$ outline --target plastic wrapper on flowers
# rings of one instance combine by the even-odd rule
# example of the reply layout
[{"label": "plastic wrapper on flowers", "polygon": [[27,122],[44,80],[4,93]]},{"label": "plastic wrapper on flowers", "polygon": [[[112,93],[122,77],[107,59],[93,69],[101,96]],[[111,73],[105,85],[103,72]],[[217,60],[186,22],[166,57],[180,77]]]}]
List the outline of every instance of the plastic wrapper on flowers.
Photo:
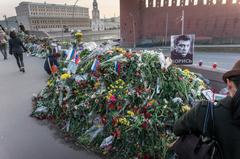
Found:
[{"label": "plastic wrapper on flowers", "polygon": [[[171,60],[167,58],[160,52],[148,51],[144,51],[133,53],[120,48],[113,48],[110,50],[96,52],[96,50],[82,56],[75,75],[67,75],[60,72],[59,76],[51,77],[47,85],[37,97],[37,102],[32,115],[40,119],[48,119],[60,127],[64,131],[76,139],[78,143],[102,153],[109,158],[157,158],[167,158],[170,153],[167,146],[175,140],[173,132],[173,124],[180,116],[191,108],[191,103],[195,102],[203,98],[201,94],[201,90],[206,89],[205,83],[193,73],[187,70],[183,70],[171,64]],[[47,112],[39,113],[35,113],[43,106],[47,107]]]}]

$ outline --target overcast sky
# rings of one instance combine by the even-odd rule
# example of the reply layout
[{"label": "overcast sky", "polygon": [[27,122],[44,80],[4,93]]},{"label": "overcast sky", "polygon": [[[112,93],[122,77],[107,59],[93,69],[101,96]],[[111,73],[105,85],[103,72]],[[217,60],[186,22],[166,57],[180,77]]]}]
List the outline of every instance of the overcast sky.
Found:
[{"label": "overcast sky", "polygon": [[[97,0],[97,1],[99,5],[100,14],[101,18],[104,18],[104,16],[109,17],[113,17],[114,15],[119,16],[119,0]],[[23,1],[24,0],[0,0],[0,19],[3,19],[3,15],[7,15],[7,17],[13,16],[16,15],[15,8],[19,3]],[[72,5],[77,1],[75,0],[28,0],[31,2],[37,2],[44,3],[45,1],[48,3],[53,3],[62,4],[66,3],[70,5]],[[79,0],[77,4],[78,5],[82,6],[87,7],[90,9],[90,15],[91,17],[92,5],[93,0]]]}]

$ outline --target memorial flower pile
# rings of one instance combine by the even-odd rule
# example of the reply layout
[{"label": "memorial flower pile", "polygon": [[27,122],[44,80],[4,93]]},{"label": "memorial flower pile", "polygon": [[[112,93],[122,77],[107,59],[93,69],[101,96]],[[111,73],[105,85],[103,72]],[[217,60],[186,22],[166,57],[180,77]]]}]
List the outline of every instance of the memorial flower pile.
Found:
[{"label": "memorial flower pile", "polygon": [[58,126],[65,133],[76,139],[76,143],[86,146],[111,158],[136,158],[140,159],[153,158],[166,158],[170,153],[167,146],[174,141],[173,126],[174,122],[184,113],[189,110],[193,103],[202,98],[201,92],[206,86],[204,82],[193,73],[187,70],[183,70],[171,64],[171,59],[167,58],[160,52],[148,51],[130,52],[120,48],[114,48],[107,51],[100,51],[96,50],[82,56],[75,74],[69,74],[65,72],[59,72],[59,74],[51,77],[46,86],[38,95],[35,99],[35,106],[32,115],[39,119],[45,119],[49,120]]}]

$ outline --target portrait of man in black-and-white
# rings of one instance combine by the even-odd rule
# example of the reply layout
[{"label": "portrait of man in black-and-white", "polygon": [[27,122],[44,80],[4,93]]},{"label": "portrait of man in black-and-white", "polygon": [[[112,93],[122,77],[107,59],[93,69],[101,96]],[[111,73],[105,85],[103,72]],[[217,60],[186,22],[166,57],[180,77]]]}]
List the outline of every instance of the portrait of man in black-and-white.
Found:
[{"label": "portrait of man in black-and-white", "polygon": [[193,35],[173,35],[175,36],[171,36],[171,57],[173,61],[174,64],[193,64],[194,45],[195,36]]}]

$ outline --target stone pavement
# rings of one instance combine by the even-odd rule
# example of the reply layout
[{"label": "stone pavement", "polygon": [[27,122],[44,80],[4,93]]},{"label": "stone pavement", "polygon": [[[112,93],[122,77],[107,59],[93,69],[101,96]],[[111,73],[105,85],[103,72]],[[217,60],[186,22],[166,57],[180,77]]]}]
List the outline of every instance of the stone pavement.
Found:
[{"label": "stone pavement", "polygon": [[54,130],[50,130],[46,125],[42,125],[36,120],[28,116],[32,111],[31,102],[32,94],[41,91],[47,80],[47,74],[44,72],[43,67],[44,60],[34,57],[30,57],[24,56],[24,58],[26,73],[19,72],[17,65],[13,56],[9,56],[8,60],[4,61],[0,53],[0,159],[99,159],[92,153],[84,151],[76,151],[66,144],[58,137],[54,136]]}]

